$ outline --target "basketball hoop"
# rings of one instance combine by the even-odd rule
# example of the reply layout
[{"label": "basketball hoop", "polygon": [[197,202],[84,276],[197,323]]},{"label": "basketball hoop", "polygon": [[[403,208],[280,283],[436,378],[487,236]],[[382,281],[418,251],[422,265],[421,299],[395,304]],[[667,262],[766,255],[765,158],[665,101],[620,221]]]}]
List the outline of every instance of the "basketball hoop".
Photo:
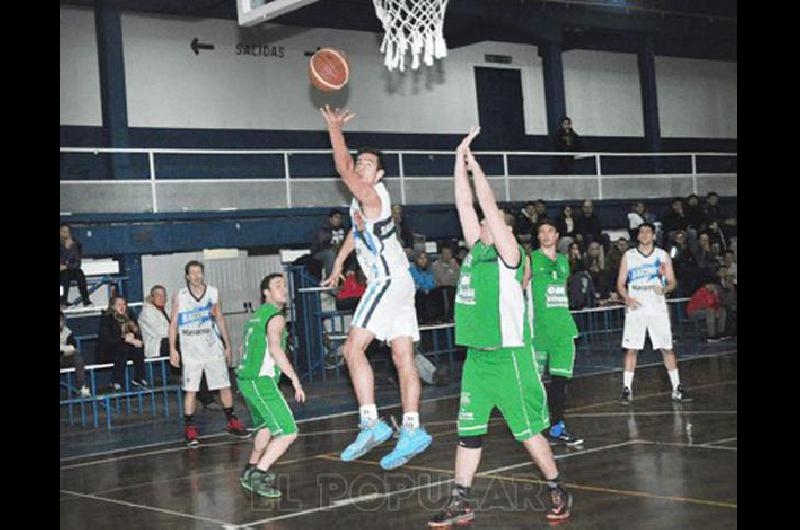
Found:
[{"label": "basketball hoop", "polygon": [[385,55],[384,65],[391,71],[396,67],[405,72],[405,57],[407,52],[411,52],[411,69],[416,70],[419,66],[419,56],[423,53],[423,62],[428,66],[432,66],[435,59],[440,59],[446,56],[446,46],[443,34],[444,15],[448,0],[373,0],[377,18],[381,21],[385,34],[379,51]]}]

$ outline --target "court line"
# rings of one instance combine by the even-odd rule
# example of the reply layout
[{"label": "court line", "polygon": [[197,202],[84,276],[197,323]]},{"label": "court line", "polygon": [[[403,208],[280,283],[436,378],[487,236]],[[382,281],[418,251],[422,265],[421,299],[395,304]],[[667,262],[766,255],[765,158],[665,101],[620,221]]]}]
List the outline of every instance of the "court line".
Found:
[{"label": "court line", "polygon": [[632,411],[628,412],[612,412],[590,413],[586,413],[570,414],[566,416],[569,418],[582,418],[605,417],[609,417],[620,416],[624,417],[631,416],[651,416],[672,415],[676,414],[685,415],[702,415],[706,414],[710,415],[731,414],[738,415],[738,411],[734,410],[710,411],[692,411],[675,410],[671,411],[644,411],[636,412]]},{"label": "court line", "polygon": [[203,521],[215,523],[223,526],[228,524],[226,522],[211,518],[183,513],[170,510],[143,505],[141,505],[127,501],[98,496],[91,494],[84,494],[62,489],[59,491],[78,497],[107,502],[133,508],[138,508],[167,514],[175,516],[188,518]]},{"label": "court line", "polygon": [[639,438],[638,443],[658,445],[679,447],[688,448],[712,449],[733,451],[737,451],[738,448],[735,447],[719,446],[700,444],[688,444],[672,442],[662,442],[640,439]]},{"label": "court line", "polygon": [[709,446],[721,444],[732,441],[736,441],[738,437],[729,437],[731,438],[726,438],[705,443],[706,444],[700,444],[704,446]]},{"label": "court line", "polygon": [[[323,511],[330,510],[364,501],[381,499],[401,493],[405,493],[423,489],[427,489],[454,481],[454,478],[448,479],[384,493],[378,493],[352,498],[338,500],[327,506],[313,508],[279,516],[276,516],[239,525],[231,526],[230,529],[237,529],[248,528],[270,522],[307,515]],[[583,451],[560,456],[564,458],[571,456],[587,454],[601,450],[608,449],[622,445],[630,445],[634,441],[630,441],[623,444],[612,444],[608,446],[597,447],[592,450]],[[510,466],[487,471],[484,473],[495,473]],[[377,462],[361,461],[359,462],[364,463],[379,465]],[[429,469],[438,472],[443,471],[434,468]],[[530,465],[534,462],[525,462],[525,465]],[[448,474],[454,474],[450,470]],[[420,468],[424,466],[414,466]]]},{"label": "court line", "polygon": [[[95,457],[128,452],[153,447],[159,447],[172,444],[182,444],[181,440],[172,440],[174,441],[158,442],[87,454],[61,458],[62,463]],[[296,420],[297,424],[307,423],[357,414],[358,410],[341,412],[323,416]],[[679,363],[703,358],[724,356],[737,353],[739,350],[727,350],[706,355],[693,356],[683,359],[679,359]],[[420,403],[428,403],[442,401],[461,397],[459,393],[421,400]],[[617,368],[603,371],[577,375],[572,379],[601,375],[618,372],[621,370]],[[616,400],[604,402],[582,407],[566,409],[565,412],[574,411],[617,402]],[[225,433],[217,433],[198,437],[201,441],[229,435]],[[378,410],[383,410],[403,405],[400,402],[379,407]],[[659,366],[663,363],[649,363],[636,366],[640,368]],[[660,393],[636,397],[634,401],[648,397],[667,394],[672,392]],[[692,388],[703,388],[710,385],[692,386]],[[207,446],[224,445],[222,444],[215,444]],[[174,448],[181,449],[186,447]]]}]

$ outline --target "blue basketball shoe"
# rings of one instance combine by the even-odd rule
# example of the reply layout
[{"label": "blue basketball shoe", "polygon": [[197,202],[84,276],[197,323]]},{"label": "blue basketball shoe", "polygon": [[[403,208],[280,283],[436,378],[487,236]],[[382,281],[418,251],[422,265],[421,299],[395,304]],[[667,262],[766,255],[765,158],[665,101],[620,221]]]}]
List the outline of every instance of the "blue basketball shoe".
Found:
[{"label": "blue basketball shoe", "polygon": [[385,470],[390,470],[401,466],[407,462],[414,456],[424,451],[432,442],[432,436],[428,434],[424,428],[420,427],[416,429],[412,430],[402,426],[398,442],[393,451],[382,458],[380,462],[381,467]]},{"label": "blue basketball shoe", "polygon": [[354,460],[362,456],[375,447],[392,437],[393,429],[382,420],[379,419],[374,421],[371,426],[363,423],[358,427],[361,429],[355,441],[348,446],[340,455],[341,460],[347,462]]}]

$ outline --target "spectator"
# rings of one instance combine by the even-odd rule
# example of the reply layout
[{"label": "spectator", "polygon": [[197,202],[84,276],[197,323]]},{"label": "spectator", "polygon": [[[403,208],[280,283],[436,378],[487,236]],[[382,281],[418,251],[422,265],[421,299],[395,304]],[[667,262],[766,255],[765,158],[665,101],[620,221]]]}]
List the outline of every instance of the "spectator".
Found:
[{"label": "spectator", "polygon": [[693,255],[688,244],[686,232],[682,231],[676,231],[674,235],[669,251],[670,256],[673,261],[673,268],[677,279],[679,296],[690,296],[697,289],[698,273],[698,269]]},{"label": "spectator", "polygon": [[627,214],[629,231],[631,240],[635,240],[638,235],[638,226],[646,222],[645,217],[645,206],[643,201],[636,201],[633,205],[632,211]]},{"label": "spectator", "polygon": [[534,204],[535,209],[537,226],[533,228],[538,231],[538,223],[545,219],[550,219],[546,208],[546,204],[543,200],[539,199]]},{"label": "spectator", "polygon": [[333,269],[333,263],[343,243],[347,233],[343,225],[340,212],[335,209],[331,209],[328,215],[328,220],[326,224],[320,228],[311,249],[313,257],[322,263],[324,270],[324,275],[330,274]]},{"label": "spectator", "polygon": [[[579,136],[573,128],[571,119],[568,117],[564,117],[559,128],[556,133],[556,150],[560,152],[575,152],[579,150]],[[570,174],[573,172],[574,156],[558,156],[559,165],[563,174]]]},{"label": "spectator", "polygon": [[443,246],[440,253],[440,258],[433,263],[431,267],[436,281],[436,287],[434,290],[434,298],[442,304],[443,310],[441,313],[447,321],[452,320],[454,307],[455,290],[460,276],[460,267],[457,261],[453,258],[452,248],[447,246]]},{"label": "spectator", "polygon": [[556,218],[555,222],[558,233],[560,236],[559,240],[557,244],[557,249],[559,253],[567,253],[568,246],[575,240],[575,228],[576,224],[573,215],[573,210],[571,206],[565,205],[562,210],[561,214]]},{"label": "spectator", "polygon": [[726,232],[732,236],[735,235],[736,229],[736,218],[728,215],[723,210],[718,204],[718,194],[712,191],[707,194],[705,208],[705,214],[709,221],[717,221],[721,227],[724,227]]},{"label": "spectator", "polygon": [[570,274],[586,270],[583,254],[579,242],[574,242],[569,245],[567,254],[570,267]]},{"label": "spectator", "polygon": [[337,299],[336,303],[338,311],[355,311],[359,301],[363,295],[366,289],[366,279],[362,269],[356,265],[355,269],[350,269],[347,271],[344,283],[337,294]]},{"label": "spectator", "polygon": [[723,265],[728,275],[730,275],[731,282],[733,286],[737,286],[738,275],[737,274],[737,263],[735,259],[735,253],[731,250],[725,251]]},{"label": "spectator", "polygon": [[576,240],[580,242],[587,248],[590,243],[594,241],[601,243],[605,247],[608,245],[604,243],[604,236],[599,218],[593,212],[593,204],[591,200],[585,200],[582,205],[581,211],[577,216],[575,223]]},{"label": "spectator", "polygon": [[713,280],[716,275],[716,271],[719,264],[717,260],[718,253],[711,245],[708,233],[702,232],[699,236],[697,241],[691,246],[691,251],[693,255],[695,263],[699,271],[700,277],[700,281],[704,282]]},{"label": "spectator", "polygon": [[586,254],[585,262],[587,270],[591,277],[595,296],[604,299],[608,298],[610,291],[610,280],[606,266],[603,248],[599,243],[595,241],[590,244]]},{"label": "spectator", "polygon": [[699,199],[696,193],[691,193],[687,199],[686,218],[689,228],[698,232],[705,231],[707,226],[708,222],[705,212],[699,205]]},{"label": "spectator", "polygon": [[61,297],[61,305],[65,307],[69,306],[68,295],[71,280],[76,282],[80,293],[82,302],[84,306],[90,306],[91,302],[88,292],[85,276],[81,268],[82,250],[82,246],[79,241],[72,237],[70,227],[63,223],[60,227],[60,281],[63,291]]},{"label": "spectator", "polygon": [[413,235],[402,214],[403,210],[401,204],[393,204],[391,211],[392,220],[395,226],[398,239],[402,247],[408,256],[413,255],[414,240]]},{"label": "spectator", "polygon": [[413,263],[409,269],[416,286],[415,302],[419,321],[424,323],[431,322],[436,316],[433,298],[429,295],[436,286],[434,274],[428,267],[428,258],[426,252],[419,252],[416,256]]},{"label": "spectator", "polygon": [[518,240],[523,243],[530,242],[532,238],[533,229],[536,225],[537,219],[534,202],[528,202],[516,218],[514,226],[514,232],[516,235]]},{"label": "spectator", "polygon": [[737,288],[735,284],[734,277],[726,267],[721,267],[718,271],[718,277],[721,289],[720,295],[722,303],[726,310],[727,318],[725,329],[725,337],[732,337],[737,335]]},{"label": "spectator", "polygon": [[74,368],[76,383],[79,389],[80,396],[84,398],[91,397],[91,392],[85,382],[85,364],[80,352],[77,348],[77,343],[70,329],[66,326],[64,313],[60,311],[60,368]]},{"label": "spectator", "polygon": [[719,293],[718,286],[712,282],[708,282],[692,295],[687,307],[687,313],[690,318],[696,320],[705,320],[707,332],[707,342],[717,342],[723,339],[725,329],[726,319],[726,311],[722,303]]},{"label": "spectator", "polygon": [[139,318],[139,323],[144,344],[144,354],[146,358],[153,358],[163,356],[169,356],[169,342],[168,338],[169,326],[169,312],[165,307],[167,300],[166,289],[160,285],[156,285],[151,288],[149,296],[145,298]]},{"label": "spectator", "polygon": [[611,282],[610,288],[611,292],[616,292],[616,287],[614,279],[617,278],[622,257],[629,248],[629,244],[628,240],[621,236],[616,243],[612,245],[606,258],[606,266]]},{"label": "spectator", "polygon": [[143,348],[144,344],[141,338],[139,327],[135,318],[129,314],[126,299],[120,296],[111,296],[107,309],[101,318],[97,349],[101,357],[108,362],[114,362],[112,387],[114,391],[119,391],[123,388],[125,369],[128,360],[134,360],[134,377],[131,381],[133,385],[145,389],[149,387],[145,377],[145,368]]},{"label": "spectator", "polygon": [[675,233],[679,231],[687,231],[689,226],[688,221],[683,210],[683,201],[679,198],[672,200],[671,211],[666,214],[663,219],[663,229],[669,239],[673,239]]}]

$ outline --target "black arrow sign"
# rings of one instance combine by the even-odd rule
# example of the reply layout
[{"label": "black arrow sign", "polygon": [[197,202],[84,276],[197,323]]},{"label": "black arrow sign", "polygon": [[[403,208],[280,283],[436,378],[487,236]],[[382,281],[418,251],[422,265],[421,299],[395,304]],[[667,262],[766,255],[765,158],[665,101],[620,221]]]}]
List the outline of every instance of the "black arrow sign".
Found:
[{"label": "black arrow sign", "polygon": [[198,38],[195,37],[190,44],[190,48],[194,51],[195,55],[199,55],[199,50],[201,49],[208,50],[212,50],[216,47],[212,44],[199,43]]}]

